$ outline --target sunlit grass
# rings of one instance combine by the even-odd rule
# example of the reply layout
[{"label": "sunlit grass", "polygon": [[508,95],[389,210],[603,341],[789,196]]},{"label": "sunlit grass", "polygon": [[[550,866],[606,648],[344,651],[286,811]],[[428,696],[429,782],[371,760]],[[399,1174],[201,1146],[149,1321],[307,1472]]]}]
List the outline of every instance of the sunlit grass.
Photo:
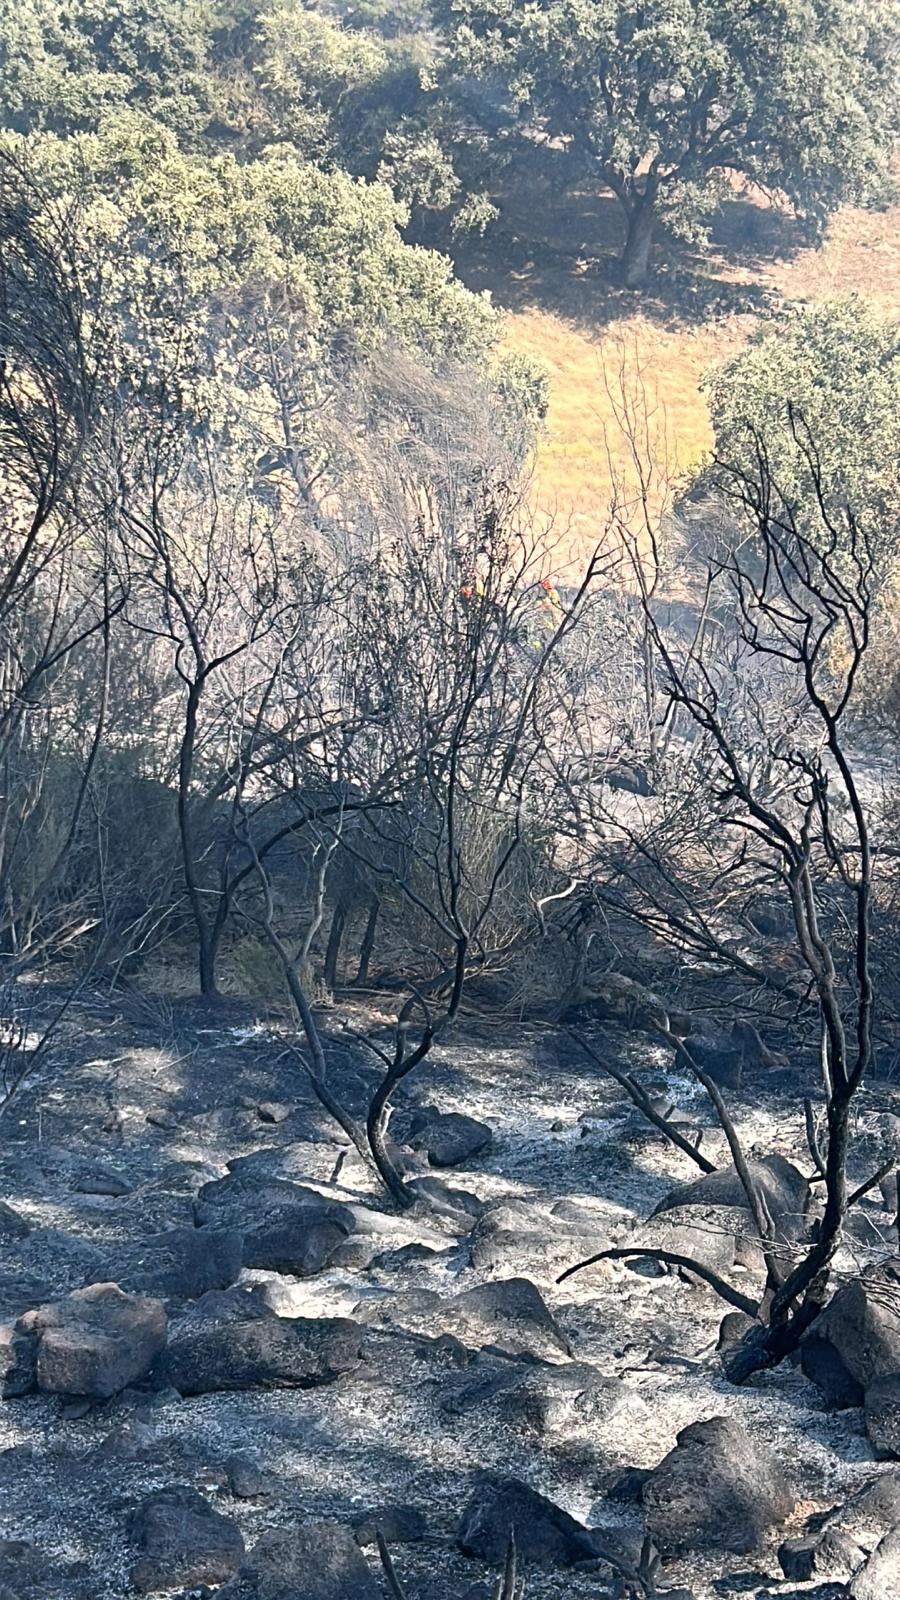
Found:
[{"label": "sunlit grass", "polygon": [[[551,375],[551,395],[547,429],[534,461],[533,504],[540,521],[552,523],[575,549],[591,546],[601,532],[616,476],[633,483],[627,443],[615,421],[613,401],[622,375],[632,390],[643,382],[652,414],[650,433],[660,479],[676,479],[698,465],[712,445],[709,415],[702,388],[704,374],[736,350],[760,324],[760,318],[747,312],[706,322],[665,326],[636,310],[610,319],[602,282],[597,282],[594,328],[581,279],[577,316],[525,303],[507,315],[507,347],[539,358]],[[822,247],[801,250],[791,259],[769,259],[750,272],[721,257],[713,265],[724,280],[762,286],[780,301],[817,303],[857,292],[886,316],[900,316],[900,206],[880,213],[848,208],[835,217]],[[558,303],[564,308],[572,286],[563,282],[562,255]],[[546,306],[546,268],[540,289]]]}]

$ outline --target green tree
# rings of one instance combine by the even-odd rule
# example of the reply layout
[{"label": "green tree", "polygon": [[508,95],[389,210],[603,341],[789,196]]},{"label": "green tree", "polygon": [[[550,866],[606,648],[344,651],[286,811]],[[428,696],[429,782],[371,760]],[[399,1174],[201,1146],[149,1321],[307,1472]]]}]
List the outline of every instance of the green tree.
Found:
[{"label": "green tree", "polygon": [[216,97],[207,62],[214,20],[211,0],[116,0],[72,0],[64,6],[53,0],[0,0],[0,125],[21,132],[48,130],[62,133],[93,128],[107,111],[121,105],[144,109],[183,136],[197,136],[208,125]]},{"label": "green tree", "polygon": [[759,471],[758,453],[764,449],[770,475],[787,501],[820,526],[818,499],[823,494],[828,510],[838,512],[849,506],[864,528],[881,567],[895,559],[900,520],[900,324],[882,319],[856,297],[797,313],[781,326],[761,330],[747,346],[717,370],[707,383],[717,457],[751,475]]},{"label": "green tree", "polygon": [[561,142],[610,186],[625,213],[627,232],[622,265],[626,284],[637,287],[648,277],[655,226],[661,216],[685,229],[714,201],[723,173],[733,170],[785,195],[816,232],[842,200],[884,197],[897,119],[898,18],[895,6],[878,0],[664,0],[436,0],[436,15],[445,35],[448,73],[466,99],[472,80],[481,80],[487,95],[505,100],[524,129]]}]

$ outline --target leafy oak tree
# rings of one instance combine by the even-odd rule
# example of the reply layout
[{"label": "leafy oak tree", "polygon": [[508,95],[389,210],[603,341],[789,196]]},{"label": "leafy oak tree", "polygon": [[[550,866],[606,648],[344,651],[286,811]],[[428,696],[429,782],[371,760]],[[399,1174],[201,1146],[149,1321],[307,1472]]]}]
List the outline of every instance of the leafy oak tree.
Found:
[{"label": "leafy oak tree", "polygon": [[437,0],[435,11],[446,42],[448,73],[470,110],[472,80],[481,80],[491,105],[501,97],[526,131],[557,141],[613,191],[626,217],[623,275],[628,286],[641,286],[650,271],[654,233],[659,219],[690,233],[715,204],[724,173],[735,171],[787,197],[815,235],[844,200],[876,200],[885,196],[896,121],[896,75],[899,29],[896,8],[875,0],[650,0]]},{"label": "leafy oak tree", "polygon": [[[831,510],[850,503],[865,526],[878,565],[895,558],[900,504],[900,323],[883,319],[856,296],[796,313],[778,327],[765,328],[709,378],[708,389],[717,457],[733,461],[749,472],[756,466],[760,438],[764,437],[770,471],[806,523],[820,516],[819,494]],[[797,418],[816,443],[815,461],[796,446]]]}]

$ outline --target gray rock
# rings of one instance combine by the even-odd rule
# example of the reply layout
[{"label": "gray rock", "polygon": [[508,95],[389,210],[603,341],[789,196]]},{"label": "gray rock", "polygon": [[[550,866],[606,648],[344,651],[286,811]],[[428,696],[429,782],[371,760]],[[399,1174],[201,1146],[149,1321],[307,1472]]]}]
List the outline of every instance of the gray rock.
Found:
[{"label": "gray rock", "polygon": [[4,1201],[0,1201],[0,1244],[4,1245],[25,1239],[32,1232],[30,1223],[11,1206]]},{"label": "gray rock", "polygon": [[273,1492],[274,1484],[272,1478],[250,1454],[239,1452],[228,1457],[224,1464],[229,1490],[235,1498],[252,1500],[269,1498]]},{"label": "gray rock", "polygon": [[243,1539],[235,1523],[215,1511],[204,1498],[192,1488],[177,1486],[154,1493],[143,1502],[131,1519],[130,1534],[140,1553],[131,1573],[132,1584],[139,1593],[145,1594],[182,1585],[221,1584],[233,1576],[240,1566],[244,1553]]},{"label": "gray rock", "polygon": [[900,1595],[900,1525],[885,1534],[862,1568],[854,1577],[850,1585],[849,1593],[853,1600],[891,1600]]},{"label": "gray rock", "polygon": [[180,1228],[149,1237],[135,1245],[125,1256],[110,1264],[109,1275],[124,1288],[173,1299],[195,1299],[211,1291],[230,1287],[239,1276],[243,1262],[243,1239],[237,1230]]},{"label": "gray rock", "polygon": [[347,1318],[282,1320],[245,1291],[235,1290],[203,1296],[172,1328],[168,1348],[152,1372],[158,1387],[173,1386],[182,1396],[259,1388],[305,1388],[327,1383],[356,1368],[361,1358],[361,1329]]},{"label": "gray rock", "polygon": [[350,1528],[340,1525],[319,1523],[264,1534],[245,1559],[236,1582],[221,1592],[220,1600],[290,1600],[383,1600],[382,1587],[375,1580]]},{"label": "gray rock", "polygon": [[494,1347],[506,1354],[558,1361],[572,1355],[569,1342],[535,1285],[526,1279],[508,1279],[487,1283],[453,1296],[443,1297],[430,1290],[414,1290],[378,1303],[360,1302],[355,1313],[384,1326],[397,1326],[432,1337],[438,1334],[451,1335],[470,1348]]},{"label": "gray rock", "polygon": [[165,1345],[167,1324],[164,1307],[158,1299],[126,1294],[116,1284],[102,1283],[77,1291],[62,1300],[25,1313],[17,1325],[21,1332],[36,1339],[35,1379],[38,1388],[47,1392],[106,1399],[144,1376]]},{"label": "gray rock", "polygon": [[[756,1186],[763,1196],[775,1223],[778,1237],[794,1241],[803,1234],[805,1212],[809,1196],[809,1182],[795,1165],[778,1154],[748,1161],[749,1170]],[[747,1199],[741,1182],[733,1166],[728,1166],[677,1187],[668,1193],[655,1209],[652,1216],[657,1217],[672,1210],[693,1206],[731,1207],[748,1212]]]},{"label": "gray rock", "polygon": [[900,1459],[900,1372],[893,1372],[872,1382],[865,1391],[865,1407],[866,1431],[877,1459]]},{"label": "gray rock", "polygon": [[414,1122],[414,1131],[409,1142],[412,1149],[424,1152],[433,1166],[448,1167],[459,1165],[490,1148],[492,1141],[491,1128],[473,1118],[457,1113],[434,1113],[422,1122]]},{"label": "gray rock", "polygon": [[287,1207],[268,1216],[266,1220],[246,1234],[243,1243],[243,1262],[246,1267],[281,1272],[304,1278],[312,1276],[324,1269],[353,1230],[353,1217],[346,1207],[321,1201],[319,1205],[309,1204]]},{"label": "gray rock", "polygon": [[597,1555],[597,1547],[589,1530],[554,1503],[515,1478],[486,1473],[479,1475],[463,1514],[456,1539],[463,1553],[498,1566],[504,1562],[511,1530],[522,1562],[566,1568]]},{"label": "gray rock", "polygon": [[819,1578],[843,1582],[851,1577],[865,1560],[865,1553],[848,1535],[837,1528],[827,1528],[820,1533],[787,1541],[778,1549],[778,1560],[785,1578],[795,1581],[806,1582]]},{"label": "gray rock", "polygon": [[401,1504],[378,1507],[353,1523],[355,1541],[362,1549],[376,1545],[379,1532],[388,1545],[420,1542],[428,1537],[429,1530],[426,1518],[417,1507]]},{"label": "gray rock", "polygon": [[860,1277],[842,1286],[805,1335],[801,1348],[801,1363],[804,1373],[816,1384],[828,1404],[837,1407],[862,1404],[863,1393],[875,1379],[900,1371],[900,1259],[894,1259],[865,1271]]},{"label": "gray rock", "polygon": [[647,1531],[662,1554],[685,1550],[721,1549],[744,1554],[756,1548],[764,1532],[790,1515],[794,1502],[777,1459],[766,1449],[754,1442],[740,1423],[722,1416],[689,1425],[678,1434],[676,1446],[652,1473],[642,1489]]},{"label": "gray rock", "polygon": [[256,1109],[260,1120],[268,1124],[279,1125],[287,1120],[291,1114],[291,1107],[281,1102],[266,1101],[259,1104]]},{"label": "gray rock", "polygon": [[94,1166],[78,1175],[74,1187],[76,1192],[93,1195],[120,1198],[132,1192],[132,1185],[123,1177],[111,1169],[100,1166]]}]

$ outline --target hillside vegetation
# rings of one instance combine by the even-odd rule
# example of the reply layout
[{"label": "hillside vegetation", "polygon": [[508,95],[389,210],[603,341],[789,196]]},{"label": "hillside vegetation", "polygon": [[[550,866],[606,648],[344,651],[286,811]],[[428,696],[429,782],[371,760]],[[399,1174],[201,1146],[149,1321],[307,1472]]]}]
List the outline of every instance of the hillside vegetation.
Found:
[{"label": "hillside vegetation", "polygon": [[900,307],[900,11],[888,0],[14,0],[0,0],[0,1600],[890,1600],[900,1596]]}]

